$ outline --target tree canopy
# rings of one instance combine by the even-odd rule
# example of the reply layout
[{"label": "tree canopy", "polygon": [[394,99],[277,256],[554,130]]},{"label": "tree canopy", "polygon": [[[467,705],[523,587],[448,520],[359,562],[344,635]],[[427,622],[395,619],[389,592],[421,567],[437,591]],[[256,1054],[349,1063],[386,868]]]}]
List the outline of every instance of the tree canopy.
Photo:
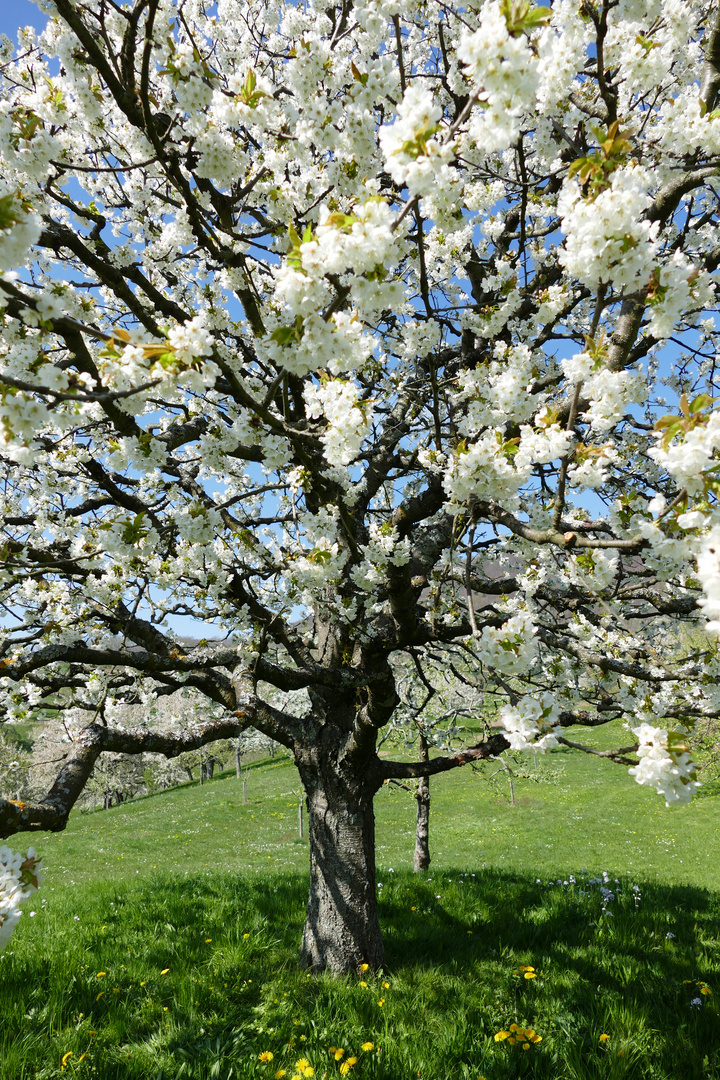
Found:
[{"label": "tree canopy", "polygon": [[[47,0],[47,28],[0,44],[0,291],[3,722],[43,710],[83,710],[85,721],[68,726],[68,755],[47,795],[27,805],[0,798],[0,834],[62,828],[100,753],[151,751],[173,756],[253,727],[292,749],[310,811],[312,876],[302,958],[315,968],[383,962],[374,894],[372,797],[384,780],[433,774],[513,747],[543,751],[572,727],[623,719],[632,731],[612,756],[673,803],[693,793],[692,729],[717,712],[720,520],[716,500],[720,417],[716,404],[720,38],[718,6],[705,0],[488,0],[464,6],[409,0],[288,3],[283,0]],[[431,683],[431,667],[451,666],[458,679],[490,678],[505,702],[477,746],[413,763],[379,757],[375,742],[398,704],[396,663],[400,657]],[[221,708],[180,732],[121,724],[117,711],[188,687]],[[207,638],[189,647],[174,628],[182,615],[211,625]]]}]

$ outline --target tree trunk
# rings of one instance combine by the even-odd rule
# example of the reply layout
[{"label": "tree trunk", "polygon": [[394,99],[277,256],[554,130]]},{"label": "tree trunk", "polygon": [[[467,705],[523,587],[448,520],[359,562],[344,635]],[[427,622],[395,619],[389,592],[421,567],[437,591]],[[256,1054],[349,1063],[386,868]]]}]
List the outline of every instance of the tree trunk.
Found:
[{"label": "tree trunk", "polygon": [[419,787],[416,795],[417,805],[416,833],[414,857],[414,872],[419,873],[427,870],[430,863],[429,838],[430,798],[430,785],[428,777],[422,777],[419,782]]},{"label": "tree trunk", "polygon": [[301,945],[301,964],[315,971],[329,970],[338,974],[356,970],[365,962],[375,970],[384,964],[385,956],[378,916],[376,891],[373,792],[359,779],[355,782],[327,773],[323,784],[320,774],[308,775],[307,761],[299,765],[307,796],[310,849],[310,888],[306,920]]},{"label": "tree trunk", "polygon": [[206,769],[206,775],[208,780],[213,780],[216,759],[212,756],[208,758]]},{"label": "tree trunk", "polygon": [[241,752],[239,742],[236,742],[235,749],[235,758],[236,776],[239,780],[241,777]]},{"label": "tree trunk", "polygon": [[[427,870],[430,864],[429,839],[430,795],[430,784],[429,777],[421,777],[416,795],[417,805],[416,832],[414,859],[414,872],[419,873]],[[421,730],[419,739],[420,761],[427,761],[429,757],[427,740]]]},{"label": "tree trunk", "polygon": [[191,768],[185,766],[184,769],[188,776],[190,781],[193,781],[194,779],[193,773]]}]

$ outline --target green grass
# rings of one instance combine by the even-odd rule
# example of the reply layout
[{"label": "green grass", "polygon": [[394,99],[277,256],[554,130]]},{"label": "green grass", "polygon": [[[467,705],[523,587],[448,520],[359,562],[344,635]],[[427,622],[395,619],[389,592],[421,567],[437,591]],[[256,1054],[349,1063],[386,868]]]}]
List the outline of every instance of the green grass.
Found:
[{"label": "green grass", "polygon": [[[302,1056],[320,1077],[339,1078],[341,1061],[357,1056],[349,1075],[375,1080],[499,1080],[524,1075],[550,1080],[720,1078],[720,871],[716,857],[720,819],[716,797],[671,810],[612,763],[562,751],[546,756],[550,782],[516,781],[517,806],[479,775],[465,769],[432,782],[432,868],[424,878],[411,875],[414,799],[398,789],[384,788],[377,798],[380,905],[389,962],[383,975],[310,978],[295,965],[307,893],[307,842],[297,840],[298,776],[288,760],[260,762],[248,775],[248,806],[235,776],[169,791],[100,813],[74,815],[64,835],[32,838],[47,865],[46,879],[0,963],[0,1080],[38,1080],[68,1076],[156,1080],[272,1077],[284,1067],[290,1080]],[[533,1027],[543,1040],[525,1051],[493,1037],[513,1023]],[[618,734],[590,732],[597,745],[611,744]],[[602,886],[615,894],[603,913]],[[537,978],[525,979],[520,966],[533,965]],[[275,1055],[271,1064],[258,1061],[266,1049]],[[330,1045],[346,1051],[336,1063]],[[608,873],[607,885],[589,882]]]}]

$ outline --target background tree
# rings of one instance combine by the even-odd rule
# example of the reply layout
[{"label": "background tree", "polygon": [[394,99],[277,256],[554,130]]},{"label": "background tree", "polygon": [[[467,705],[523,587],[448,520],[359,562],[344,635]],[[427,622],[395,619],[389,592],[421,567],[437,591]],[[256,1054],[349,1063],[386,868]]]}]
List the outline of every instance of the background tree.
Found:
[{"label": "background tree", "polygon": [[[561,727],[625,718],[634,733],[613,757],[630,765],[671,802],[690,798],[696,778],[686,739],[696,720],[717,714],[717,651],[673,648],[672,625],[696,618],[697,602],[720,628],[720,522],[715,495],[720,416],[714,409],[717,344],[713,312],[718,243],[720,37],[716,5],[705,0],[556,0],[549,9],[518,0],[493,0],[461,10],[414,0],[344,0],[340,5],[196,0],[52,0],[47,30],[3,44],[0,157],[3,563],[2,691],[7,718],[42,704],[88,711],[68,758],[45,796],[24,805],[0,799],[0,834],[62,828],[101,754],[154,752],[172,757],[255,727],[292,751],[308,799],[311,884],[301,960],[315,970],[384,962],[375,894],[373,796],[384,780],[427,776],[504,751],[553,745]],[[412,763],[378,758],[377,739],[399,701],[392,660],[400,652],[434,663],[454,649],[507,689],[500,731],[467,750]],[[117,720],[116,706],[173,694],[191,688],[218,708],[183,730],[129,729]],[[213,634],[190,646],[172,628],[179,615],[205,621]],[[661,626],[662,648],[637,628]],[[272,688],[305,703],[273,704]]]}]

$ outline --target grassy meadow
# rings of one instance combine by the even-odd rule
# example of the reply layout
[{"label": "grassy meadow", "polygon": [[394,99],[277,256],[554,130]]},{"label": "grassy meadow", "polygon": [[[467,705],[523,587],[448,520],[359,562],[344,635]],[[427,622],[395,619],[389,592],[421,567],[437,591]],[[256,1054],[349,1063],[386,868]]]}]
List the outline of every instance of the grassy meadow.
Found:
[{"label": "grassy meadow", "polygon": [[[642,1078],[681,1080],[720,1078],[720,804],[714,795],[669,811],[657,795],[636,785],[621,766],[560,749],[514,778],[512,806],[508,776],[489,765],[479,774],[467,768],[432,781],[431,870],[421,878],[411,874],[415,800],[393,785],[380,791],[376,805],[380,907],[387,948],[387,970],[342,978],[310,977],[296,966],[307,891],[307,839],[298,838],[299,778],[287,758],[257,762],[247,771],[247,806],[234,773],[204,785],[190,784],[102,812],[73,815],[65,834],[15,838],[14,848],[29,839],[44,858],[47,876],[0,961],[0,1080],[39,1080],[67,1076],[156,1080],[350,1076],[372,1080],[503,1080],[523,1076],[555,1080]],[[601,748],[622,737],[606,729],[573,736]]]}]

